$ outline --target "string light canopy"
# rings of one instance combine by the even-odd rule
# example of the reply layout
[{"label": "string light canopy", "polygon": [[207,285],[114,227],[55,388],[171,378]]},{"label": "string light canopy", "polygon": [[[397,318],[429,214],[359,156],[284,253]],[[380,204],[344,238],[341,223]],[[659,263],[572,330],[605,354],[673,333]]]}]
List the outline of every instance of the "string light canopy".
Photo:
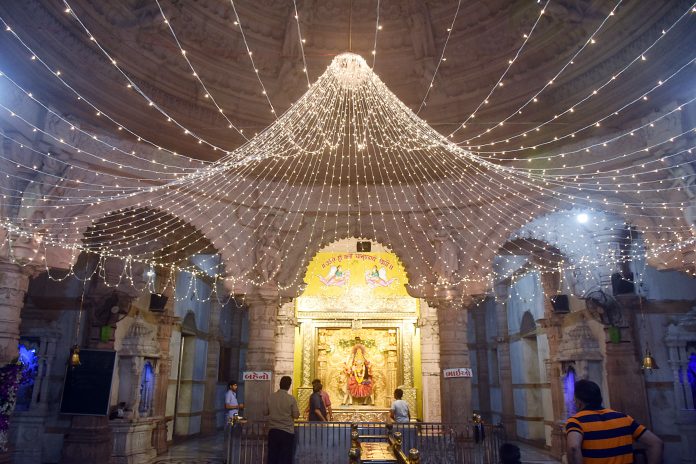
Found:
[{"label": "string light canopy", "polygon": [[[651,138],[651,145],[605,156],[618,136],[595,139],[591,144],[536,156],[509,156],[490,147],[496,142],[473,146],[474,135],[464,144],[438,132],[404,104],[385,85],[361,55],[346,53],[338,55],[308,91],[270,126],[235,150],[219,150],[227,154],[214,163],[185,163],[155,143],[155,153],[162,152],[162,159],[150,164],[145,156],[130,156],[96,135],[77,128],[80,139],[91,138],[93,152],[77,142],[54,138],[65,150],[110,167],[104,174],[70,162],[51,179],[43,177],[33,192],[3,186],[3,194],[21,204],[22,216],[2,218],[8,241],[14,236],[36,241],[36,253],[53,246],[114,257],[150,268],[164,267],[209,274],[237,289],[270,284],[283,291],[300,287],[304,269],[316,250],[342,237],[374,239],[389,245],[407,263],[413,292],[461,287],[463,293],[480,292],[497,278],[491,267],[494,257],[528,253],[532,235],[543,236],[548,224],[537,219],[573,213],[580,227],[602,229],[601,210],[620,214],[626,222],[609,222],[617,236],[632,230],[627,224],[637,225],[646,238],[643,258],[679,268],[684,252],[693,249],[693,229],[684,219],[686,175],[674,174],[691,164],[694,127]],[[531,269],[542,271],[567,267],[586,269],[620,263],[627,258],[598,247],[588,233],[585,258],[569,262],[557,256],[535,262]],[[627,139],[656,129],[693,104],[691,100],[653,116],[619,136]],[[686,56],[681,66],[641,93],[635,103],[645,101],[655,89],[669,86],[673,75],[692,72],[694,57]],[[131,86],[135,84],[66,2],[66,9]],[[265,99],[276,115],[245,35],[241,37]],[[181,49],[185,62],[213,105],[222,111],[187,54]],[[184,135],[216,150],[219,146],[177,122]],[[2,106],[17,123],[42,132],[12,107]],[[160,3],[157,8],[177,44],[181,45]],[[43,166],[24,163],[21,170],[44,174]],[[296,4],[292,23],[303,42]],[[143,91],[143,97],[163,115],[169,114]],[[193,265],[185,258],[195,255],[211,256]],[[17,182],[34,179],[20,172],[10,174]],[[614,72],[617,77],[644,56],[642,49],[638,59]],[[597,127],[617,111],[612,110],[591,125]],[[231,2],[240,33],[243,18]],[[24,95],[38,102],[30,92],[9,79]],[[48,159],[51,153],[34,151],[33,158]],[[673,20],[675,25],[691,14],[691,8]],[[558,137],[537,143],[541,147],[558,142]],[[459,12],[449,21],[448,39]],[[573,138],[582,131],[573,130],[562,138]],[[657,42],[673,30],[666,26]],[[567,118],[580,103],[563,113]],[[5,21],[8,34],[17,35]],[[30,48],[32,58],[44,61]],[[114,156],[103,156],[109,146]],[[559,233],[572,237],[576,230]],[[215,250],[223,259],[212,258]],[[382,30],[378,15],[376,30]],[[594,33],[586,46],[594,44]]]}]

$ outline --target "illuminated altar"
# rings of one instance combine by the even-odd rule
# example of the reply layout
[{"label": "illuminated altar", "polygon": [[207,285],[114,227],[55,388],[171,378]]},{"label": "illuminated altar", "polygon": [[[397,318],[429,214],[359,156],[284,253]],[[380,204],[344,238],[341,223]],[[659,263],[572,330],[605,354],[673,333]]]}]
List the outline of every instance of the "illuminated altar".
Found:
[{"label": "illuminated altar", "polygon": [[386,421],[395,388],[402,388],[414,418],[421,415],[420,339],[416,324],[419,314],[419,301],[408,295],[405,285],[408,281],[404,267],[393,253],[387,251],[369,252],[352,252],[324,251],[318,253],[309,265],[305,279],[306,287],[304,293],[294,301],[298,326],[295,338],[295,384],[301,412],[303,417],[312,391],[311,381],[318,377],[331,397],[334,421]]}]

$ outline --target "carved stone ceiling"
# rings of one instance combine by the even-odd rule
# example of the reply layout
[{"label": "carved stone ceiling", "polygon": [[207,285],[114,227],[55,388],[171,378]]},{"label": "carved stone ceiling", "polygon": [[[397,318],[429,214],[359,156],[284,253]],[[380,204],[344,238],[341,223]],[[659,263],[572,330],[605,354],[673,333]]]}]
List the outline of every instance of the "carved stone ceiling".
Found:
[{"label": "carved stone ceiling", "polygon": [[[307,89],[292,1],[288,0],[197,0],[160,0],[161,6],[199,76],[230,120],[252,135],[275,121],[251,64],[233,10],[234,5],[266,93],[280,115]],[[72,0],[69,5],[102,46],[154,101],[183,123],[217,145],[232,150],[243,141],[228,125],[195,79],[164,21],[155,0]],[[206,148],[167,122],[133,91],[126,88],[126,81],[97,48],[63,4],[55,0],[0,1],[0,14],[20,37],[73,87],[120,122],[163,146],[199,159],[214,160],[221,154]],[[435,77],[434,86],[420,115],[445,135],[458,126],[486,96],[514,56],[539,13],[539,4],[530,0],[463,0],[442,63]],[[545,119],[576,101],[626,63],[654,40],[655,31],[670,25],[691,3],[671,0],[657,1],[624,1],[598,39],[543,95],[541,104],[530,106],[507,126],[496,131],[493,140]],[[458,141],[491,127],[525,102],[549,80],[588,39],[616,3],[603,0],[552,0],[527,46],[496,93],[459,136]],[[437,66],[457,7],[457,0],[381,0],[379,14],[382,27],[377,37],[375,71],[389,88],[412,109],[418,110]],[[372,62],[376,26],[377,0],[297,0],[309,78],[313,81],[324,71],[333,57],[349,48]],[[0,66],[47,104],[101,131],[116,133],[116,128],[45,72],[8,33],[0,35]],[[639,73],[626,73],[599,98],[584,106],[570,123],[549,130],[568,130],[568,124],[581,128],[608,104],[636,98],[657,75],[671,73],[696,40],[696,29],[691,21],[679,32],[681,39],[655,51]],[[656,108],[646,105],[620,116],[600,130],[613,131],[627,118],[635,118]],[[671,86],[670,94],[655,94],[654,105],[681,98]],[[551,138],[547,131],[539,139]]]}]

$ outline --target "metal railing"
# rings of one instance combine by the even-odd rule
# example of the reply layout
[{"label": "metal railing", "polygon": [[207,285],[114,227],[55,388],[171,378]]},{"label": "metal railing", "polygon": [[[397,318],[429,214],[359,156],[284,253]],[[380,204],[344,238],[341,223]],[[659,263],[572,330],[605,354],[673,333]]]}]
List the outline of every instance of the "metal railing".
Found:
[{"label": "metal railing", "polygon": [[[401,432],[402,448],[407,456],[412,448],[417,449],[422,464],[438,463],[445,464],[497,464],[500,445],[505,442],[505,434],[502,426],[478,425],[472,423],[452,424],[414,422],[406,424],[393,424],[393,432]],[[351,444],[351,424],[344,422],[297,422],[295,426],[295,462],[305,464],[322,464],[347,463]],[[228,464],[264,464],[267,458],[267,442],[268,430],[265,422],[240,421],[226,427],[226,451]],[[389,430],[384,422],[363,422],[356,424],[361,443],[373,442],[384,442],[388,438]]]}]

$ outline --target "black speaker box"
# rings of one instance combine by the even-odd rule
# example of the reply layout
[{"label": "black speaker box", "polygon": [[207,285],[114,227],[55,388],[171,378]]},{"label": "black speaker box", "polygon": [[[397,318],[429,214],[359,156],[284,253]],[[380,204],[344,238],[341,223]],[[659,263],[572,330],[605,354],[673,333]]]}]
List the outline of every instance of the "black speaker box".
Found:
[{"label": "black speaker box", "polygon": [[358,241],[357,244],[357,252],[370,252],[371,250],[371,242],[369,241]]},{"label": "black speaker box", "polygon": [[555,313],[568,313],[570,312],[568,296],[564,294],[555,295],[550,298],[551,303]]},{"label": "black speaker box", "polygon": [[160,311],[159,312],[163,311],[168,300],[167,296],[156,294],[151,294],[149,310],[156,312]]},{"label": "black speaker box", "polygon": [[633,273],[626,273],[623,277],[621,273],[614,273],[611,277],[612,289],[613,295],[626,294],[630,294],[635,292],[634,278]]}]

